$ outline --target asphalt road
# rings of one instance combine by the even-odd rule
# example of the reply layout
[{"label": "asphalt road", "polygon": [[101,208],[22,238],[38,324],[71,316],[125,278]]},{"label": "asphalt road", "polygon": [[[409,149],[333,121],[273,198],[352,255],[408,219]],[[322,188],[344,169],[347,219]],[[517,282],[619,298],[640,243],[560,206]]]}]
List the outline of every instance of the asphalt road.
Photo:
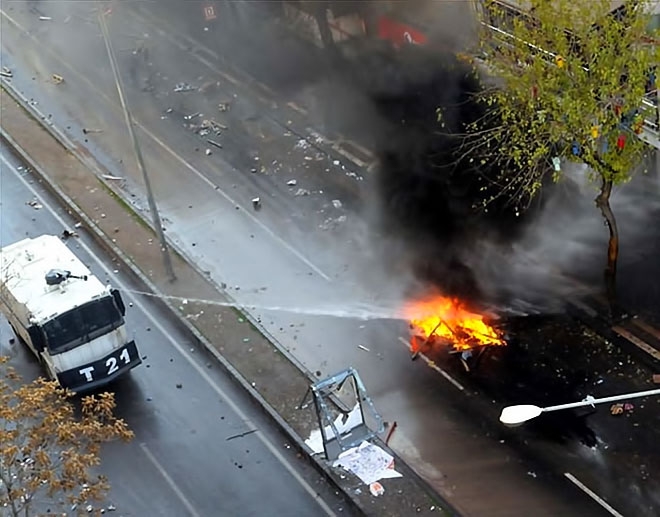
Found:
[{"label": "asphalt road", "polygon": [[[291,450],[286,439],[235,384],[214,365],[206,361],[177,326],[172,324],[151,300],[124,293],[127,306],[127,325],[143,357],[143,364],[112,385],[118,404],[118,415],[126,420],[137,436],[130,444],[110,444],[103,449],[101,471],[109,477],[112,488],[108,501],[124,516],[291,515],[320,515],[351,514],[351,509],[317,472]],[[1,149],[0,198],[0,246],[43,233],[59,234],[65,228],[73,229],[75,222],[54,203],[26,169],[3,145]],[[69,245],[100,279],[123,289],[135,288],[120,267],[108,260],[87,235],[68,240]],[[16,341],[9,343],[13,334],[3,317],[0,321],[0,354],[10,356],[10,362],[27,381],[40,375],[39,365],[29,352]],[[44,208],[36,209],[26,203],[36,197]]]},{"label": "asphalt road", "polygon": [[[470,514],[484,515],[496,508],[500,514],[599,515],[607,511],[564,473],[571,473],[607,500],[615,499],[619,510],[648,508],[649,495],[637,492],[634,472],[626,471],[634,486],[616,487],[611,484],[612,466],[601,457],[583,457],[588,447],[573,435],[559,445],[533,433],[520,436],[494,427],[500,406],[535,391],[509,389],[485,393],[447,357],[440,357],[426,369],[424,362],[409,363],[403,322],[377,320],[366,322],[336,317],[350,315],[352,304],[384,306],[401,298],[401,272],[383,269],[380,248],[370,240],[363,215],[353,206],[369,182],[350,175],[354,168],[346,161],[336,162],[264,113],[266,104],[245,84],[232,82],[232,76],[197,59],[175,34],[115,10],[112,28],[131,105],[141,128],[139,132],[150,171],[156,175],[155,187],[169,235],[240,302],[257,306],[252,314],[307,368],[321,376],[351,365],[357,367],[384,418],[399,424],[390,444],[426,479]],[[27,37],[3,16],[3,60],[15,69],[14,83],[76,141],[110,169],[128,175],[126,191],[138,209],[145,206],[138,175],[129,157],[130,152],[109,69],[98,64],[107,62],[92,10],[85,8],[70,15],[56,11],[51,24],[16,3],[10,15],[32,34]],[[183,126],[197,113],[212,114],[230,128],[222,133],[223,151]],[[221,83],[210,96],[172,91],[177,82],[202,85],[211,78]],[[143,39],[148,40],[149,60],[133,53]],[[249,201],[256,195],[262,196],[262,211],[254,212]],[[231,100],[229,112],[217,112],[218,101]],[[328,314],[321,317],[297,314],[317,308]],[[64,75],[65,83],[53,84],[52,73]],[[499,379],[517,389],[517,377]],[[529,456],[538,453],[548,461],[540,463]],[[308,189],[309,195],[296,195],[298,188]],[[292,311],[267,310],[280,305]],[[85,127],[104,131],[83,133]],[[565,393],[567,397],[578,395],[575,389]],[[286,184],[295,178],[295,188]],[[338,209],[332,200],[343,202]]]}]

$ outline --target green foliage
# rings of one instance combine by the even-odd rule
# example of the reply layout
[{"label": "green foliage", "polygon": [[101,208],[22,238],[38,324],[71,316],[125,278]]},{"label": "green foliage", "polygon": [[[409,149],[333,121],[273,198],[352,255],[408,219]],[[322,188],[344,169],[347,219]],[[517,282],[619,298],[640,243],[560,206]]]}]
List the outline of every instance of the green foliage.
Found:
[{"label": "green foliage", "polygon": [[[624,183],[641,160],[647,145],[637,137],[644,114],[640,112],[651,72],[658,61],[660,46],[651,43],[647,29],[650,19],[649,0],[623,0],[623,7],[611,14],[611,0],[527,0],[528,15],[511,16],[498,2],[484,0],[481,48],[486,67],[495,84],[484,90],[484,101],[489,108],[485,117],[471,126],[469,136],[473,145],[486,139],[491,153],[489,158],[501,165],[498,181],[503,192],[512,199],[529,198],[538,189],[543,176],[552,168],[552,157],[588,164],[597,180]],[[508,35],[488,28],[486,24],[494,25],[505,30]],[[555,170],[555,180],[561,175]]]}]

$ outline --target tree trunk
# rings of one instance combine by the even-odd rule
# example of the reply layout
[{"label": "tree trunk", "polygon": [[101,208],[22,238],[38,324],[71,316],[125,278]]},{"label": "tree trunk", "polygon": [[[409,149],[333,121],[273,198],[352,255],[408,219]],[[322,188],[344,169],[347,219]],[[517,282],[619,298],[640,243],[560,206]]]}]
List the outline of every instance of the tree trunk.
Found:
[{"label": "tree trunk", "polygon": [[330,28],[328,20],[328,2],[322,1],[315,4],[315,12],[314,16],[317,22],[323,47],[328,50],[333,51],[335,47],[331,29]]},{"label": "tree trunk", "polygon": [[616,307],[616,275],[619,247],[619,239],[618,230],[615,217],[610,205],[610,198],[613,184],[611,180],[603,179],[600,193],[595,200],[597,206],[601,211],[609,231],[609,237],[607,259],[607,264],[604,273],[605,286],[607,298],[610,310],[610,316],[615,317],[617,312]]}]

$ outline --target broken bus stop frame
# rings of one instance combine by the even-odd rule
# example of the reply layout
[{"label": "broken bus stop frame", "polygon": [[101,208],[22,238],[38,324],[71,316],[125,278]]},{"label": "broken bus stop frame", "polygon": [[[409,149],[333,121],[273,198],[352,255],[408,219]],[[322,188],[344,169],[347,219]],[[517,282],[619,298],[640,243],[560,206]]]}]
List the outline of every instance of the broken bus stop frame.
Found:
[{"label": "broken bus stop frame", "polygon": [[[343,452],[373,438],[378,434],[383,432],[385,427],[382,418],[376,409],[357,371],[352,366],[325,379],[310,385],[299,407],[301,409],[307,407],[306,402],[310,393],[312,394],[320,429],[326,460],[334,460]],[[356,403],[359,407],[360,423],[342,434],[338,430],[331,413],[328,402],[333,396],[333,392],[340,391],[348,380],[351,380]],[[378,426],[377,430],[370,429],[365,423],[363,402],[365,403]],[[333,402],[343,414],[348,414],[353,408],[349,410],[342,409],[340,404]],[[331,435],[326,435],[326,429],[330,427]]]}]

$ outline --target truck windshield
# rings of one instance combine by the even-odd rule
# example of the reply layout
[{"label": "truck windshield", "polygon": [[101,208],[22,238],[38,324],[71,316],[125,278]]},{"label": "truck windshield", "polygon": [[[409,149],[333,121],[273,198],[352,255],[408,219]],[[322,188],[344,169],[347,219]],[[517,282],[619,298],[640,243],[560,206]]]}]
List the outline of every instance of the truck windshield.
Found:
[{"label": "truck windshield", "polygon": [[85,343],[118,327],[123,323],[123,318],[112,297],[106,297],[101,299],[95,300],[71,310],[45,323],[43,327],[49,351],[53,353],[60,353]]}]

